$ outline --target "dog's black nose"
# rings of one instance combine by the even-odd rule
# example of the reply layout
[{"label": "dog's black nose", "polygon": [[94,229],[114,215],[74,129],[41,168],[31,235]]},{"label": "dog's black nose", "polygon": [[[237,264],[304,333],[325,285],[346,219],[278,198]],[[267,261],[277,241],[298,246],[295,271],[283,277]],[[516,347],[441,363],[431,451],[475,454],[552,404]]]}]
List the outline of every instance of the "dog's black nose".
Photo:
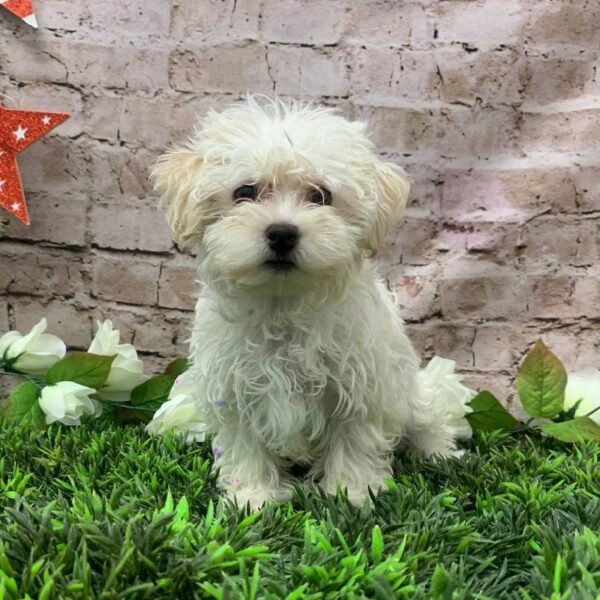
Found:
[{"label": "dog's black nose", "polygon": [[280,223],[275,223],[266,228],[265,234],[269,247],[278,254],[284,255],[290,252],[296,245],[300,236],[298,227],[292,224]]}]

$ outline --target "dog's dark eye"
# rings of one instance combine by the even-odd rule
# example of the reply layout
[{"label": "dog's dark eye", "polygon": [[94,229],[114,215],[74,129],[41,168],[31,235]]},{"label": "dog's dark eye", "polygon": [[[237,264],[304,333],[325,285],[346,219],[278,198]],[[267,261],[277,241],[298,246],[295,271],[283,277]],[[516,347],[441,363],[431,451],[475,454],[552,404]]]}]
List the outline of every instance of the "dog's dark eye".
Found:
[{"label": "dog's dark eye", "polygon": [[309,200],[313,203],[320,205],[324,205],[328,206],[332,204],[332,196],[330,191],[325,188],[313,188],[309,193]]},{"label": "dog's dark eye", "polygon": [[238,202],[249,201],[256,200],[257,196],[257,191],[256,186],[252,185],[243,185],[235,190],[233,196],[235,201]]}]

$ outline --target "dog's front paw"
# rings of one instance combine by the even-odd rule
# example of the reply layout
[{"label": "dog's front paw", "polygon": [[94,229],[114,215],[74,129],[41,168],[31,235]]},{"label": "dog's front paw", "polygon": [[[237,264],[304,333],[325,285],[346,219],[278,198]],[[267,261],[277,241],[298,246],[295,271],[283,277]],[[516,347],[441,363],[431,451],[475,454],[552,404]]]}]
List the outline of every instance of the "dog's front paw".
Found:
[{"label": "dog's front paw", "polygon": [[249,505],[251,511],[258,511],[267,501],[283,502],[290,499],[291,495],[291,490],[285,487],[273,488],[265,486],[255,485],[246,485],[242,483],[235,483],[226,487],[226,493],[229,499],[236,503],[239,508]]},{"label": "dog's front paw", "polygon": [[444,459],[453,457],[456,458],[460,458],[464,456],[466,451],[463,449],[444,449],[446,450],[437,451],[428,455],[427,458],[435,461],[436,460]]},{"label": "dog's front paw", "polygon": [[343,489],[347,490],[347,495],[350,502],[356,506],[361,506],[369,496],[369,487],[374,494],[386,488],[384,478],[380,478],[362,482],[362,483],[353,482],[347,485],[343,482],[337,483],[323,480],[319,485],[327,494],[335,495],[339,489]]}]

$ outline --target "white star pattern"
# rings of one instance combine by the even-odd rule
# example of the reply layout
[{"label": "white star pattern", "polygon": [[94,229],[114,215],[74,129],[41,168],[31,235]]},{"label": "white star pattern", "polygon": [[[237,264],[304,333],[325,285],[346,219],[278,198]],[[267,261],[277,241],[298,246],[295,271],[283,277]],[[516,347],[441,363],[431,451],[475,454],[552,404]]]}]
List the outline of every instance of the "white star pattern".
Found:
[{"label": "white star pattern", "polygon": [[47,115],[45,115],[42,119],[42,123],[46,126],[48,126],[51,122],[51,117]]},{"label": "white star pattern", "polygon": [[5,153],[5,152],[0,150],[0,159]]},{"label": "white star pattern", "polygon": [[0,192],[3,192],[3,189],[6,182],[5,180],[0,180]]},{"label": "white star pattern", "polygon": [[20,210],[21,204],[16,202],[11,205],[11,209],[14,211]]},{"label": "white star pattern", "polygon": [[17,129],[13,133],[13,135],[15,135],[17,141],[25,140],[27,129],[28,128],[23,128],[20,124]]}]

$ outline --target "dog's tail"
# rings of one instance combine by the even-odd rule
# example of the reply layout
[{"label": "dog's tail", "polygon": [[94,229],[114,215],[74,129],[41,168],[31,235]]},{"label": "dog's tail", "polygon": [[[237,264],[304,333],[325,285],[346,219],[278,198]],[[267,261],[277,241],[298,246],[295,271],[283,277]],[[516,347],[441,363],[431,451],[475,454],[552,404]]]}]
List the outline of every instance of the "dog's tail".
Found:
[{"label": "dog's tail", "polygon": [[455,361],[435,356],[417,375],[419,388],[426,398],[436,406],[442,406],[446,408],[450,427],[452,429],[453,439],[468,439],[473,435],[470,425],[465,416],[473,410],[467,404],[477,393],[464,385],[461,380],[461,376],[455,372],[456,365]]}]

